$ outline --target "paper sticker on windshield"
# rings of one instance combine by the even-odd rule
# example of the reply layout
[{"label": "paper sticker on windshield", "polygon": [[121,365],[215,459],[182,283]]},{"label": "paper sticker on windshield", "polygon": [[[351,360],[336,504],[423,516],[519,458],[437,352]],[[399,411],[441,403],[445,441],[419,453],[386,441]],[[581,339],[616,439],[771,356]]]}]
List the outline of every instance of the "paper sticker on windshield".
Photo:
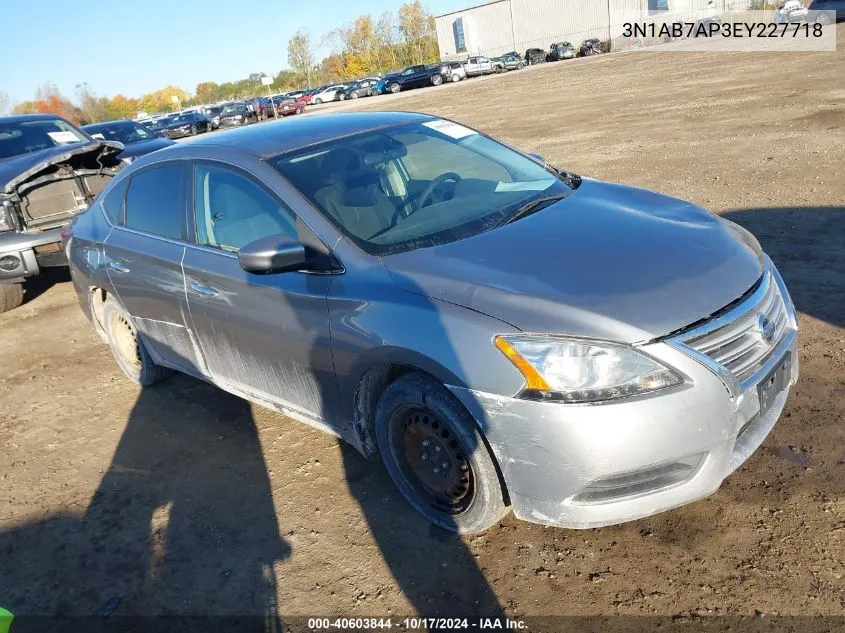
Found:
[{"label": "paper sticker on windshield", "polygon": [[94,133],[90,135],[92,136],[92,138],[105,140],[105,138],[103,134],[101,133]]},{"label": "paper sticker on windshield", "polygon": [[543,191],[549,188],[555,181],[555,179],[546,179],[533,181],[511,182],[499,182],[496,187],[495,192],[531,191]]},{"label": "paper sticker on windshield", "polygon": [[455,139],[460,139],[471,135],[478,134],[475,131],[455,123],[443,120],[437,120],[424,123],[423,125],[429,128]]},{"label": "paper sticker on windshield", "polygon": [[57,131],[53,132],[47,132],[48,136],[57,143],[74,143],[80,140],[73,132],[67,131]]}]

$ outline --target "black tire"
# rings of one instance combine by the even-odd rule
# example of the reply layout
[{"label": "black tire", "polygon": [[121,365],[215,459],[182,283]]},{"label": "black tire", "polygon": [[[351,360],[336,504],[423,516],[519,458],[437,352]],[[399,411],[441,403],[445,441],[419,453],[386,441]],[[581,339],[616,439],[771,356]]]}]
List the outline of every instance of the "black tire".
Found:
[{"label": "black tire", "polygon": [[352,94],[351,92],[350,98],[355,99],[359,98],[359,96],[357,92],[353,92]]},{"label": "black tire", "polygon": [[[113,297],[109,296],[103,304],[102,323],[109,346],[118,365],[126,376],[134,382],[142,386],[149,386],[165,379],[173,373],[170,369],[156,365],[151,358],[136,330],[131,318],[123,308]],[[134,343],[135,356],[130,359]]]},{"label": "black tire", "polygon": [[391,83],[388,88],[389,92],[393,94],[399,93],[401,90],[401,86],[397,83]]},{"label": "black tire", "polygon": [[431,79],[432,85],[437,86],[441,85],[443,82],[443,78],[442,76],[438,74],[439,75],[433,75]]},{"label": "black tire", "polygon": [[338,95],[338,99],[339,101],[343,101],[346,99],[346,95],[343,93],[342,93]]},{"label": "black tire", "polygon": [[2,283],[0,286],[0,313],[6,312],[16,308],[22,305],[24,296],[22,283],[14,283],[10,284]]},{"label": "black tire", "polygon": [[[472,417],[444,386],[425,374],[415,372],[401,377],[387,387],[379,399],[375,416],[376,441],[388,474],[410,505],[432,523],[444,529],[463,534],[482,532],[498,522],[509,510],[505,500],[496,465]],[[437,485],[454,484],[446,494],[434,491],[429,485],[432,481]],[[440,468],[441,458],[447,466]]]}]

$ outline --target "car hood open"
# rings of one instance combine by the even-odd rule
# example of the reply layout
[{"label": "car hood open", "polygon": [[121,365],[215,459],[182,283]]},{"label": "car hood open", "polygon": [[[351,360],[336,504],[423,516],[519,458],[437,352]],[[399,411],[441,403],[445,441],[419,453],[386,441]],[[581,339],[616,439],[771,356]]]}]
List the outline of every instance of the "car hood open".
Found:
[{"label": "car hood open", "polygon": [[633,343],[661,337],[707,317],[743,295],[761,277],[766,261],[757,242],[748,232],[690,203],[649,191],[584,179],[582,185],[570,196],[528,217],[464,240],[387,256],[383,260],[395,283],[404,290],[460,305],[499,319],[525,332],[564,334]]},{"label": "car hood open", "polygon": [[52,166],[63,163],[77,164],[92,168],[113,166],[115,158],[125,148],[121,142],[107,140],[93,140],[54,147],[13,157],[0,161],[0,191],[6,194],[13,194],[18,186],[30,180]]}]

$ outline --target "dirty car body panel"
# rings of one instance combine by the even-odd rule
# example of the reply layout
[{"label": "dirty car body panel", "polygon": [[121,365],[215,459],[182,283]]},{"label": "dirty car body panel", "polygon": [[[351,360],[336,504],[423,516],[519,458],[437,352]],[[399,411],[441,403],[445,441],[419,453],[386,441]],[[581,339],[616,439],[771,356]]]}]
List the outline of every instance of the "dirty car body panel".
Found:
[{"label": "dirty car body panel", "polygon": [[[739,227],[686,202],[642,190],[579,178],[509,152],[481,133],[435,117],[406,113],[351,113],[262,125],[201,138],[136,160],[74,224],[70,250],[73,279],[85,313],[97,320],[91,297],[103,290],[117,295],[160,362],[342,437],[366,454],[373,453],[373,402],[396,372],[421,371],[442,384],[470,415],[493,455],[515,514],[525,520],[563,527],[584,528],[617,523],[663,511],[711,494],[762,442],[775,423],[798,374],[795,312],[782,278],[751,235]],[[203,217],[197,200],[214,199],[204,175],[210,168],[241,176],[289,216],[286,235],[316,254],[306,268],[271,274],[254,274],[241,266],[238,251],[204,241],[202,221],[225,227],[226,212]],[[166,161],[181,164],[184,176],[180,205],[184,232],[174,240],[144,236],[110,217],[103,203],[114,189]],[[590,349],[601,362],[625,357],[655,369],[628,391],[611,388],[590,392],[538,383],[528,364],[550,381],[573,370],[570,357],[536,360],[556,349]],[[453,226],[425,233],[437,208],[465,216]],[[497,175],[492,181],[470,165],[480,155]],[[506,202],[499,211],[485,215],[485,200]],[[443,144],[427,161],[424,148],[435,142]],[[258,219],[249,215],[238,227],[258,227]],[[508,353],[499,339],[523,346]],[[120,249],[135,249],[133,262]]]}]

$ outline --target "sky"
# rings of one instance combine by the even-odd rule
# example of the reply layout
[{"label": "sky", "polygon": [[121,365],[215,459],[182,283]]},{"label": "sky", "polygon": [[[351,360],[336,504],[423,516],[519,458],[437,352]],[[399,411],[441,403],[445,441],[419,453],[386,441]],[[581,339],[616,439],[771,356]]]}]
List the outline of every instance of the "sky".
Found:
[{"label": "sky", "polygon": [[[66,97],[74,97],[75,85],[87,82],[91,91],[101,96],[125,95],[132,98],[171,84],[193,92],[196,85],[204,81],[224,82],[244,78],[252,72],[275,74],[287,65],[287,42],[300,26],[308,28],[316,42],[327,32],[351,22],[358,16],[369,13],[376,19],[384,10],[396,11],[404,0],[75,0],[16,0],[1,2],[6,28],[0,40],[0,91],[9,94],[12,103],[34,98],[36,87],[52,81]],[[477,4],[479,0],[422,0],[434,15]],[[320,59],[327,51],[318,51]]]}]

